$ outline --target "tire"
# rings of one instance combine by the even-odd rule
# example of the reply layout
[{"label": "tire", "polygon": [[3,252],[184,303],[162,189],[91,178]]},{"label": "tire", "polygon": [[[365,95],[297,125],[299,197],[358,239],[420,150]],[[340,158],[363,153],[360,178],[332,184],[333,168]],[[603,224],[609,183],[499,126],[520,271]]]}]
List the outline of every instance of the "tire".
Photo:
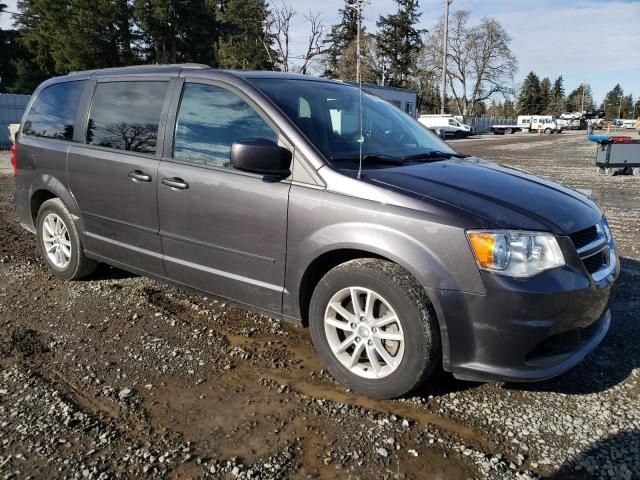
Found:
[{"label": "tire", "polygon": [[605,175],[605,168],[603,167],[596,167],[596,173]]},{"label": "tire", "polygon": [[640,176],[640,167],[633,167],[632,170],[632,175],[635,176]]},{"label": "tire", "polygon": [[[336,267],[325,275],[317,285],[311,299],[309,314],[311,336],[316,350],[330,373],[339,381],[349,388],[374,398],[395,398],[406,394],[420,385],[441,362],[441,350],[440,337],[436,319],[424,290],[408,272],[393,262],[370,258],[351,260]],[[367,320],[361,321],[354,315],[352,290],[355,294],[362,311],[366,303],[366,298],[374,298],[372,313]],[[343,316],[329,303],[337,304],[342,310]],[[372,320],[378,322],[378,328],[370,327]],[[355,359],[357,363],[351,368],[347,365]],[[358,357],[353,356],[357,348],[359,353]],[[371,361],[371,352],[376,360]],[[387,339],[379,339],[383,334]],[[335,327],[336,323],[344,327]]]},{"label": "tire", "polygon": [[544,134],[547,135],[549,135],[553,133],[551,129],[548,128],[544,130]]},{"label": "tire", "polygon": [[[54,198],[43,203],[39,210],[36,222],[38,246],[46,265],[54,275],[67,280],[76,280],[89,275],[96,270],[97,262],[85,256],[76,226],[68,210],[60,199]],[[57,238],[52,232],[57,234]]]},{"label": "tire", "polygon": [[604,169],[604,171],[605,175],[610,176],[614,176],[616,173],[616,169],[614,168],[608,168],[608,167]]},{"label": "tire", "polygon": [[460,131],[456,131],[454,135],[455,138],[458,139],[462,139],[466,136],[465,135],[464,133]]},{"label": "tire", "polygon": [[505,134],[512,134],[514,133],[513,129],[509,128],[508,127],[505,131]]}]

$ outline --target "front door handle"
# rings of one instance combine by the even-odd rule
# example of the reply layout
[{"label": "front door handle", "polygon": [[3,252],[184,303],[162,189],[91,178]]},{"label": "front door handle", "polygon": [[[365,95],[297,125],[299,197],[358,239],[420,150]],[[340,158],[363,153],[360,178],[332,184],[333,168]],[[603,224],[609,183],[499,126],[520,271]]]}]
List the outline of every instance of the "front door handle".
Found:
[{"label": "front door handle", "polygon": [[139,170],[135,170],[128,173],[128,177],[132,179],[135,182],[151,182],[152,179],[150,175],[148,175],[143,172]]},{"label": "front door handle", "polygon": [[189,188],[189,184],[184,181],[183,179],[175,177],[171,178],[163,178],[162,180],[162,184],[170,187],[173,189],[179,189],[183,190]]}]

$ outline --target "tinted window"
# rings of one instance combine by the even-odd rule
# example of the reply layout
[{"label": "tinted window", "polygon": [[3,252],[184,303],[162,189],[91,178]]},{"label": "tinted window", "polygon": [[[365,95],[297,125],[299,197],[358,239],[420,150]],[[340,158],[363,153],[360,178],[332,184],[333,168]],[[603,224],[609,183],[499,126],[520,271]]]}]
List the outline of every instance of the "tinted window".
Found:
[{"label": "tinted window", "polygon": [[55,84],[50,86],[41,91],[29,110],[22,132],[27,135],[68,140],[73,140],[74,126],[75,117],[85,82],[80,81]]},{"label": "tinted window", "polygon": [[183,92],[176,124],[175,137],[174,158],[201,164],[223,167],[230,166],[230,147],[235,141],[258,138],[265,138],[277,142],[277,134],[256,111],[237,95],[225,89],[209,85],[186,83]]},{"label": "tinted window", "polygon": [[91,107],[87,135],[87,143],[104,147],[152,154],[156,152],[157,137],[161,113],[169,82],[153,81],[133,81],[131,82],[120,82],[98,83],[94,95]]}]

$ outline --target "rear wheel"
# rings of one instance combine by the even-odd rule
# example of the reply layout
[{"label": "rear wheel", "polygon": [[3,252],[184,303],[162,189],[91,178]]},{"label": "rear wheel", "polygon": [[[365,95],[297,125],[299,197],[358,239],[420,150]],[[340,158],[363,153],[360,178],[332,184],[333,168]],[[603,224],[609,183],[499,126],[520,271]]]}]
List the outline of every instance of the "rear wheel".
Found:
[{"label": "rear wheel", "polygon": [[511,128],[507,128],[505,131],[505,134],[510,134],[514,133],[512,129]]},{"label": "rear wheel", "polygon": [[332,375],[348,387],[375,398],[393,398],[406,394],[422,383],[440,362],[440,342],[437,324],[423,289],[409,273],[398,265],[388,261],[368,258],[350,261],[335,268],[325,275],[315,289],[310,306],[310,327],[312,339],[317,352]]},{"label": "rear wheel", "polygon": [[632,170],[632,174],[635,176],[640,176],[640,167],[633,167]]},{"label": "rear wheel", "polygon": [[544,130],[545,135],[550,135],[552,132],[553,131],[549,128],[548,128]]},{"label": "rear wheel", "polygon": [[614,176],[616,172],[616,169],[612,168],[605,168],[604,171],[605,175],[610,176]]},{"label": "rear wheel", "polygon": [[44,260],[50,271],[57,276],[69,280],[74,280],[92,274],[98,264],[84,255],[79,235],[70,213],[61,200],[55,198],[46,201],[40,207],[36,221],[38,245]]}]

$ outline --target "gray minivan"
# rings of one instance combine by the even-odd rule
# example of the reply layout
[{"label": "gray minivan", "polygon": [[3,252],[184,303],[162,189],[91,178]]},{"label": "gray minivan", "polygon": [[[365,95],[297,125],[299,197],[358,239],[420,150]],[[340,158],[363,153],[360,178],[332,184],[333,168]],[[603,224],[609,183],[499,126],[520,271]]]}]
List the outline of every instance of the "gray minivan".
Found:
[{"label": "gray minivan", "polygon": [[607,221],[596,204],[578,192],[523,172],[458,153],[401,110],[342,82],[275,72],[222,71],[196,65],[134,67],[75,73],[45,81],[33,95],[22,122],[12,160],[16,182],[16,204],[22,226],[35,233],[46,265],[57,276],[71,280],[90,275],[98,261],[229,300],[272,317],[284,318],[309,327],[314,346],[331,373],[349,387],[374,397],[397,397],[417,387],[440,365],[457,377],[470,380],[531,381],[553,377],[574,366],[603,339],[610,326],[609,298],[620,267]]}]

